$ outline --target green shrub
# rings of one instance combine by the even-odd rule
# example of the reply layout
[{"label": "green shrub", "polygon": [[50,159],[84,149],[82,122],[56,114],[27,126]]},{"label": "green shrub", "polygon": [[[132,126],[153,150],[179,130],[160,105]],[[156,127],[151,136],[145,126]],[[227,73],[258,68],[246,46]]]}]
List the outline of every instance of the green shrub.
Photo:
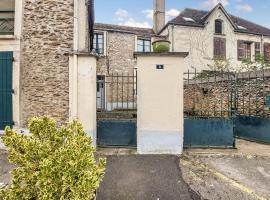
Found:
[{"label": "green shrub", "polygon": [[160,53],[164,53],[169,52],[170,48],[170,44],[166,42],[157,42],[153,44],[153,48],[154,52]]},{"label": "green shrub", "polygon": [[76,121],[71,122],[65,126],[57,128],[55,120],[46,117],[34,118],[29,121],[29,129],[32,134],[28,136],[17,133],[9,128],[5,129],[5,135],[3,139],[4,144],[8,147],[9,153],[9,158],[10,162],[15,164],[16,168],[12,170],[12,181],[10,185],[1,191],[1,196],[6,200],[62,200],[67,199],[90,200],[94,198],[96,189],[99,187],[100,182],[104,175],[105,167],[105,159],[100,159],[96,161],[94,155],[95,149],[92,145],[92,141],[85,133],[81,124]]}]

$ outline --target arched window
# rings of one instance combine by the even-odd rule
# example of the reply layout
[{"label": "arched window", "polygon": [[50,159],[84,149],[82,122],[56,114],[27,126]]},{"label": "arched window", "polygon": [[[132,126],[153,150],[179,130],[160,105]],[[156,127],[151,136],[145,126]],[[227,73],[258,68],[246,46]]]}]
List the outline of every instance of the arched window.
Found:
[{"label": "arched window", "polygon": [[217,19],[216,21],[215,19],[215,33],[218,34],[222,34],[223,33],[222,30],[222,20]]}]

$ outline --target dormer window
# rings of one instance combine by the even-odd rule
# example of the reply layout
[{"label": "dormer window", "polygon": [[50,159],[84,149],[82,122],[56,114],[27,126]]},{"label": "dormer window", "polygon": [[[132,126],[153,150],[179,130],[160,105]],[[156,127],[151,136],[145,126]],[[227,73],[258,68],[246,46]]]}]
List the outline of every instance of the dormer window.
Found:
[{"label": "dormer window", "polygon": [[216,21],[215,19],[215,34],[222,34],[223,33],[222,26],[222,20],[217,19]]}]

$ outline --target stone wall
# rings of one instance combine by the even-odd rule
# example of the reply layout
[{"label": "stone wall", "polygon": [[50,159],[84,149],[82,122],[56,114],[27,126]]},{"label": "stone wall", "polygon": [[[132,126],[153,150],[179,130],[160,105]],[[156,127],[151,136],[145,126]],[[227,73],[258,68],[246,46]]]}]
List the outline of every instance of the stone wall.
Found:
[{"label": "stone wall", "polygon": [[227,76],[227,75],[220,77],[221,76],[203,78],[191,79],[185,82],[184,97],[185,116],[214,117],[229,117],[236,110],[239,115],[248,115],[270,117],[270,107],[266,106],[265,98],[270,95],[270,71],[263,73],[262,72],[254,73],[243,73]]},{"label": "stone wall", "polygon": [[135,66],[133,55],[135,50],[135,35],[133,34],[124,33],[116,32],[107,32],[107,55],[103,56],[100,57],[97,63],[97,73],[100,74],[109,74],[114,73],[114,74],[118,73],[120,74],[125,73],[125,74],[129,73],[132,74]]},{"label": "stone wall", "polygon": [[72,51],[73,37],[73,0],[25,0],[22,33],[22,58],[21,62],[22,76],[21,81],[22,79],[22,123],[24,127],[29,117],[43,115],[49,115],[55,118],[60,123],[67,121],[69,114],[69,82],[68,53]]}]

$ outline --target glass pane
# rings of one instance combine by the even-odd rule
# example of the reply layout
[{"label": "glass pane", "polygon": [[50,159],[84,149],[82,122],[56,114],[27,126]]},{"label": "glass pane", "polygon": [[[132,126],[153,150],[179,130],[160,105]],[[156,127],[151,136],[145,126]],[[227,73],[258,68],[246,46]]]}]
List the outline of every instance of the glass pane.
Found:
[{"label": "glass pane", "polygon": [[143,52],[143,46],[142,45],[138,45],[137,51],[139,52]]},{"label": "glass pane", "polygon": [[147,46],[151,46],[151,41],[145,40],[145,45]]},{"label": "glass pane", "polygon": [[150,52],[151,50],[150,46],[145,46],[145,52]]},{"label": "glass pane", "polygon": [[143,40],[138,40],[138,45],[143,45]]},{"label": "glass pane", "polygon": [[98,37],[98,38],[103,40],[103,34],[99,34]]}]

